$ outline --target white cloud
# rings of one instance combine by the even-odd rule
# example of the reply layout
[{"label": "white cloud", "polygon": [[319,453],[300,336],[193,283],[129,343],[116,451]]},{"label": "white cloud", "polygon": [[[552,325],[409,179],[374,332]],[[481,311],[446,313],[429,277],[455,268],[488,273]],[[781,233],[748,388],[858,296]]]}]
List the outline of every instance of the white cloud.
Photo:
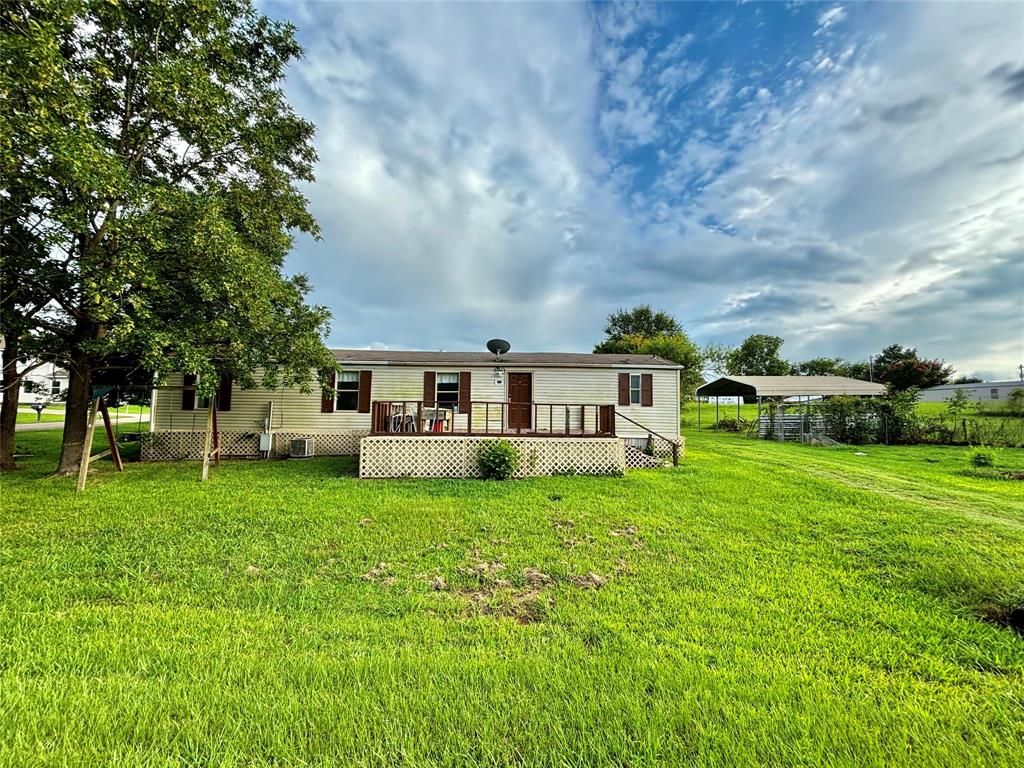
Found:
[{"label": "white cloud", "polygon": [[830,8],[820,13],[817,19],[818,27],[814,34],[819,35],[824,34],[830,30],[833,26],[840,23],[846,18],[847,14],[845,7],[838,5]]},{"label": "white cloud", "polygon": [[[673,56],[648,55],[651,7],[510,5],[326,4],[287,7],[303,32],[308,56],[291,70],[289,92],[298,110],[318,124],[319,181],[307,190],[325,239],[301,243],[292,264],[312,274],[319,299],[335,310],[333,344],[475,349],[493,334],[511,337],[517,348],[586,349],[598,336],[608,310],[647,300],[676,313],[703,340],[734,337],[756,330],[787,336],[786,354],[862,356],[893,340],[953,359],[962,370],[1002,370],[1024,355],[1019,324],[1024,246],[1021,102],[1012,100],[1022,62],[1014,31],[1023,19],[1019,6],[978,6],[967,20],[954,7],[907,5],[873,47],[823,37],[813,72],[783,82],[753,79],[742,69],[710,71],[688,59],[696,43],[685,34],[669,43]],[[655,181],[643,186],[651,171],[621,161],[637,145],[662,158]],[[714,136],[693,129],[688,110],[714,110],[722,130]],[[691,86],[702,94],[684,105],[664,105]],[[826,27],[833,36],[842,15],[833,15]]]}]

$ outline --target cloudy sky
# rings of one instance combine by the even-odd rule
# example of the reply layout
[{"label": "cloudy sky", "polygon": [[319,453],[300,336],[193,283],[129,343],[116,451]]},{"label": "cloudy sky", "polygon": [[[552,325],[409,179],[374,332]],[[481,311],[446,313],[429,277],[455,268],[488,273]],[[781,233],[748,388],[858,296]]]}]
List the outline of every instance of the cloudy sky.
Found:
[{"label": "cloudy sky", "polygon": [[588,351],[599,338],[608,312],[645,302],[673,313],[697,342],[735,342],[755,331],[782,335],[789,359],[835,354],[858,360],[895,341],[953,362],[960,373],[1009,378],[1024,355],[1024,3],[676,3],[659,5],[346,3],[264,3],[266,13],[295,22],[307,56],[290,69],[286,90],[297,110],[317,124],[318,181],[306,190],[324,238],[300,240],[288,267],[312,276],[316,300],[334,310],[332,346],[477,350],[492,336],[508,337],[516,350]]}]

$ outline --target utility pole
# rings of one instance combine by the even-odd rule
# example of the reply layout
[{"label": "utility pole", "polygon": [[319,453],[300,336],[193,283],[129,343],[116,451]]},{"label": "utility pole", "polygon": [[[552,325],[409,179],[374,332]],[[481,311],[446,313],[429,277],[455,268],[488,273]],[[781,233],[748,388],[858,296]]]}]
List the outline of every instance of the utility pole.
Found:
[{"label": "utility pole", "polygon": [[873,356],[869,356],[869,381],[873,383]]},{"label": "utility pole", "polygon": [[1024,364],[1020,364],[1018,367],[1019,371],[1019,377],[1022,383],[1024,383]]}]

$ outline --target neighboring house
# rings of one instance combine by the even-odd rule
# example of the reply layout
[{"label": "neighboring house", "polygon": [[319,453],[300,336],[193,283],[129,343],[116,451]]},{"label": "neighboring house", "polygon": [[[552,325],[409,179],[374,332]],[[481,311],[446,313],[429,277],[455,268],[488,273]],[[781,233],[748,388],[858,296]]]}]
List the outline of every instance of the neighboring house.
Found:
[{"label": "neighboring house", "polygon": [[[492,353],[358,350],[333,350],[342,369],[336,380],[336,397],[317,391],[302,393],[296,388],[280,390],[243,390],[229,382],[221,382],[217,413],[218,430],[227,433],[271,433],[269,453],[287,453],[286,440],[311,435],[319,454],[356,454],[363,438],[372,435],[393,438],[502,436],[521,438],[626,439],[638,447],[651,437],[678,444],[680,419],[679,365],[651,355],[548,353],[506,353],[498,358]],[[194,377],[175,374],[154,392],[152,432],[200,434],[206,427],[207,403],[196,397]],[[193,452],[182,449],[177,456],[150,451],[151,458],[180,458]],[[253,453],[246,439],[241,453]]]},{"label": "neighboring house", "polygon": [[69,380],[67,371],[51,363],[42,363],[23,376],[18,400],[19,404],[27,406],[36,403],[46,403],[60,399],[61,395],[67,391]]},{"label": "neighboring house", "polygon": [[1016,380],[959,384],[945,384],[920,390],[919,399],[923,402],[941,402],[953,396],[957,390],[965,391],[971,400],[982,402],[1006,401],[1010,393],[1015,389],[1024,389],[1024,380]]}]

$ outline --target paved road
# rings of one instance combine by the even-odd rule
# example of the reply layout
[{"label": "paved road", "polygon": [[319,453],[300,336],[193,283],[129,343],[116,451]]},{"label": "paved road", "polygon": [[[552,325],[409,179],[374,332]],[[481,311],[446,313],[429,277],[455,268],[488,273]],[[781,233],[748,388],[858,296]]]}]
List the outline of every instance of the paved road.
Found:
[{"label": "paved road", "polygon": [[[29,431],[35,431],[63,429],[63,421],[51,421],[49,422],[35,422],[21,423],[16,425],[16,432]],[[139,424],[139,418],[136,414],[130,417],[127,416],[121,419],[121,429]],[[148,424],[149,418],[149,414],[143,414],[142,419],[142,424]],[[112,426],[116,427],[117,421],[112,421]],[[98,422],[98,428],[101,428],[101,422]]]}]

